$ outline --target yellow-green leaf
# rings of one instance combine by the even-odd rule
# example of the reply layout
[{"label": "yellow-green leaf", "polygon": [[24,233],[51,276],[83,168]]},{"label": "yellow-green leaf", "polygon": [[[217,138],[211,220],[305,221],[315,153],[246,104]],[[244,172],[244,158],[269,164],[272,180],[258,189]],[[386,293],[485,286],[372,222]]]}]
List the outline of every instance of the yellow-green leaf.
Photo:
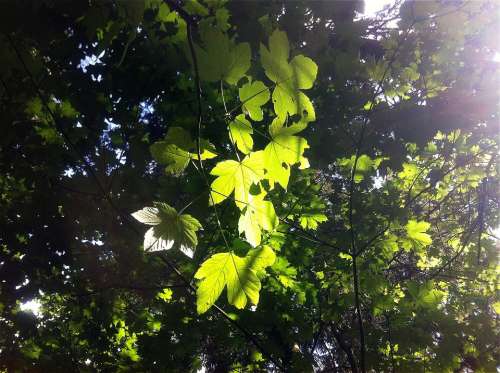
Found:
[{"label": "yellow-green leaf", "polygon": [[261,241],[262,230],[271,231],[277,227],[278,221],[273,204],[269,201],[264,200],[264,195],[262,194],[258,196],[250,196],[249,204],[246,208],[245,213],[240,216],[238,227],[240,233],[245,233],[246,240],[254,247],[259,245]]},{"label": "yellow-green leaf", "polygon": [[210,173],[218,177],[211,183],[211,198],[210,203],[215,204],[222,202],[234,192],[234,197],[236,205],[242,210],[249,204],[250,198],[250,188],[252,184],[257,184],[264,176],[264,170],[263,166],[264,160],[264,156],[263,151],[257,151],[249,154],[240,162],[232,160],[228,160],[217,163]]},{"label": "yellow-green leaf", "polygon": [[253,137],[252,139],[253,130],[250,122],[246,119],[244,114],[239,114],[229,125],[229,131],[231,140],[235,143],[238,148],[242,153],[247,154],[251,152],[253,147]]},{"label": "yellow-green leaf", "polygon": [[429,245],[432,243],[432,239],[430,235],[426,233],[430,226],[428,222],[421,221],[419,222],[415,220],[410,220],[406,226],[406,230],[408,238],[412,240],[418,247],[424,247]]},{"label": "yellow-green leaf", "polygon": [[272,251],[268,246],[263,249],[252,251],[244,258],[238,256],[232,252],[221,253],[215,254],[203,263],[196,273],[195,278],[200,280],[197,291],[197,310],[200,314],[206,312],[217,300],[225,287],[227,287],[227,298],[229,303],[240,309],[245,307],[248,301],[256,306],[259,301],[259,292],[261,288],[261,283],[257,273],[273,263],[275,257],[268,252]]},{"label": "yellow-green leaf", "polygon": [[272,96],[276,114],[281,117],[286,117],[286,115],[292,115],[299,114],[304,121],[315,121],[315,112],[312,104],[308,97],[300,89],[309,89],[312,87],[317,75],[317,65],[309,58],[302,55],[295,56],[289,63],[289,57],[290,51],[288,39],[284,32],[277,30],[269,37],[269,49],[265,46],[261,44],[260,49],[261,62],[267,77],[271,80],[276,83]]},{"label": "yellow-green leaf", "polygon": [[244,84],[239,90],[239,97],[242,104],[243,110],[249,115],[252,120],[257,121],[261,121],[263,118],[263,112],[261,108],[264,104],[268,102],[270,98],[269,89],[265,86],[263,82],[259,81],[255,81]]},{"label": "yellow-green leaf", "polygon": [[303,156],[304,150],[310,147],[304,138],[294,135],[305,128],[304,122],[296,123],[288,127],[284,126],[281,118],[277,117],[270,126],[269,131],[271,137],[271,141],[264,150],[264,166],[267,171],[266,177],[272,187],[276,181],[285,189],[287,188],[290,172],[290,166],[300,162],[300,168],[305,168],[309,167],[308,160]]}]

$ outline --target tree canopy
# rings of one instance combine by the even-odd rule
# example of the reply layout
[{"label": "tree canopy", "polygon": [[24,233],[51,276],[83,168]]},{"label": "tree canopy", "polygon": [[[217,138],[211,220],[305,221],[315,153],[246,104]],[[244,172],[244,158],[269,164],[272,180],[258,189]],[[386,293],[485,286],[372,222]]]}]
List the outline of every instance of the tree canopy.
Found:
[{"label": "tree canopy", "polygon": [[363,16],[363,1],[83,0],[0,1],[0,116],[3,128],[0,147],[0,372],[497,372],[500,298],[498,275],[499,179],[498,170],[500,58],[498,2],[492,1],[397,0],[373,16]]}]

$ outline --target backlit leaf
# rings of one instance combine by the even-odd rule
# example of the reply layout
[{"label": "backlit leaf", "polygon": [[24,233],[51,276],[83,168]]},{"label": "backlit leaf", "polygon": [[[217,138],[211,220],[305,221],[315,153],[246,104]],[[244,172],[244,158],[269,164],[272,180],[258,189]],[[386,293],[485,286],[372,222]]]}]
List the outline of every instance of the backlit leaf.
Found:
[{"label": "backlit leaf", "polygon": [[235,44],[227,35],[216,29],[211,28],[205,29],[200,33],[204,48],[196,46],[197,59],[204,62],[198,65],[201,78],[209,82],[215,82],[223,80],[230,84],[236,84],[245,74],[250,66],[250,45],[246,43]]},{"label": "backlit leaf", "polygon": [[211,198],[210,203],[216,204],[222,202],[234,192],[234,197],[236,205],[242,210],[250,203],[250,186],[259,182],[264,176],[263,159],[264,155],[263,151],[257,151],[249,154],[240,162],[232,160],[228,160],[217,163],[210,173],[218,177],[211,183]]},{"label": "backlit leaf", "polygon": [[156,202],[153,207],[146,207],[132,214],[134,218],[143,223],[149,225],[154,225],[146,233],[144,239],[144,250],[150,252],[168,250],[173,247],[181,251],[188,256],[192,258],[198,242],[196,232],[201,228],[201,224],[189,214],[180,214],[172,207],[165,203]]},{"label": "backlit leaf", "polygon": [[276,181],[285,189],[287,188],[290,172],[290,167],[296,163],[300,163],[300,168],[305,168],[309,167],[308,160],[303,156],[304,150],[310,147],[304,138],[294,135],[304,129],[304,123],[296,123],[288,127],[284,126],[281,118],[277,117],[270,126],[269,133],[272,139],[266,147],[264,151],[264,162],[267,173],[266,176],[272,187]]},{"label": "backlit leaf", "polygon": [[268,102],[270,98],[269,89],[265,86],[263,82],[259,81],[255,81],[244,84],[239,90],[239,98],[242,103],[243,109],[249,115],[252,120],[257,121],[261,121],[263,118],[263,112],[261,107]]},{"label": "backlit leaf", "polygon": [[271,249],[265,246],[265,248],[249,252],[247,256],[243,258],[231,252],[214,254],[209,259],[204,262],[195,274],[195,278],[200,280],[197,291],[197,310],[200,314],[206,312],[217,300],[225,287],[227,287],[227,298],[229,303],[240,309],[245,307],[248,301],[256,306],[259,301],[259,293],[261,285],[257,272],[263,270],[274,262],[274,257],[270,253]]},{"label": "backlit leaf", "polygon": [[260,50],[261,62],[267,76],[271,80],[276,83],[272,96],[276,114],[281,117],[297,114],[301,116],[303,121],[315,121],[315,112],[311,102],[301,89],[309,89],[312,87],[317,75],[317,65],[309,58],[302,55],[297,55],[289,63],[290,46],[286,35],[283,31],[275,30],[269,39],[269,49],[261,43]]},{"label": "backlit leaf", "polygon": [[245,214],[241,215],[239,220],[238,227],[240,233],[245,233],[246,240],[254,247],[259,245],[261,241],[261,231],[263,230],[270,231],[275,229],[278,224],[278,219],[275,212],[273,204],[269,201],[264,200],[264,195],[260,195],[258,196],[250,196],[249,204],[246,208]]},{"label": "backlit leaf", "polygon": [[253,147],[253,139],[252,137],[253,131],[252,127],[250,123],[242,113],[233,120],[229,125],[229,130],[231,139],[242,153],[247,154],[251,152]]},{"label": "backlit leaf", "polygon": [[[177,175],[183,172],[188,165],[190,160],[194,159],[198,160],[197,146],[187,131],[180,127],[171,127],[168,132],[164,140],[155,143],[149,148],[154,159],[159,163],[165,165],[165,172]],[[201,139],[200,143],[201,157],[202,160],[210,159],[217,156],[213,147],[207,140]]]},{"label": "backlit leaf", "polygon": [[424,247],[429,245],[433,242],[430,236],[427,232],[431,225],[427,222],[421,221],[419,222],[415,220],[410,220],[406,226],[406,230],[408,238],[412,240],[418,247],[424,246]]}]

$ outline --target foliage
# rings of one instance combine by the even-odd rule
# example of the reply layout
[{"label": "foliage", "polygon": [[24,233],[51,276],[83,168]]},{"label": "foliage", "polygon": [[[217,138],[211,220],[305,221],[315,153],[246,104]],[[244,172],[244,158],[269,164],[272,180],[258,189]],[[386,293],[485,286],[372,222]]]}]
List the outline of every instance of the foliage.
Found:
[{"label": "foliage", "polygon": [[[238,371],[335,372],[492,372],[497,370],[499,318],[497,236],[499,203],[498,146],[498,15],[493,1],[472,2],[399,0],[373,17],[362,17],[362,1],[329,2],[325,1],[253,2],[152,0],[77,2],[44,0],[34,3],[13,1],[0,3],[0,116],[6,129],[0,139],[0,371],[103,371],[234,372]],[[36,315],[25,308],[29,300],[41,305]]]}]

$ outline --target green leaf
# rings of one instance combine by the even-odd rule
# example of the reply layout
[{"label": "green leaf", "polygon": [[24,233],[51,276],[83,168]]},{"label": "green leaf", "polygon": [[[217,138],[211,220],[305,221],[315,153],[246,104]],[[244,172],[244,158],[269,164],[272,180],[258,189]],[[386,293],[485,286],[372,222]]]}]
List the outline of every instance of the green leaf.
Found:
[{"label": "green leaf", "polygon": [[251,152],[253,147],[253,137],[252,139],[253,130],[250,122],[245,118],[244,114],[239,114],[229,125],[229,130],[231,139],[242,153],[247,154]]},{"label": "green leaf", "polygon": [[500,315],[500,301],[495,302],[492,306],[493,308],[493,309],[497,315]]},{"label": "green leaf", "polygon": [[268,130],[271,137],[271,141],[264,150],[264,166],[267,171],[266,177],[273,188],[276,181],[285,189],[287,188],[290,172],[290,166],[299,162],[302,169],[309,167],[308,160],[303,156],[304,150],[310,147],[304,138],[294,135],[305,128],[305,122],[296,123],[288,127],[284,126],[281,118],[276,117]]},{"label": "green leaf", "polygon": [[248,263],[255,271],[258,274],[263,271],[269,266],[273,265],[276,259],[276,255],[270,246],[265,245],[260,248],[253,249],[249,250],[246,256],[246,259]]},{"label": "green leaf", "polygon": [[296,281],[297,269],[291,265],[285,257],[278,257],[274,263],[272,267],[273,272],[275,272],[278,276],[278,280],[283,286],[287,288],[294,287]]},{"label": "green leaf", "polygon": [[421,247],[429,246],[432,242],[431,236],[425,232],[430,228],[430,223],[423,221],[419,222],[415,220],[410,220],[406,226],[406,230],[408,238],[412,240],[416,246]]},{"label": "green leaf", "polygon": [[324,222],[328,220],[327,216],[323,213],[325,210],[325,206],[318,198],[314,198],[307,206],[303,206],[299,216],[299,220],[300,224],[303,229],[310,229],[314,230],[317,229],[319,223]]},{"label": "green leaf", "polygon": [[262,43],[260,47],[261,62],[267,76],[271,80],[277,84],[272,94],[275,111],[278,116],[283,117],[287,115],[292,115],[299,114],[304,121],[315,121],[315,112],[311,102],[307,96],[299,90],[312,88],[314,82],[317,74],[317,65],[309,58],[302,55],[295,56],[289,63],[290,49],[288,39],[284,32],[277,30],[269,37],[269,50]]},{"label": "green leaf", "polygon": [[193,15],[209,16],[209,12],[207,8],[198,1],[196,0],[191,0],[185,4],[185,8],[187,12]]},{"label": "green leaf", "polygon": [[236,44],[218,29],[208,28],[201,31],[201,37],[204,48],[195,45],[198,61],[202,61],[198,65],[201,78],[209,82],[215,82],[223,80],[230,84],[235,84],[243,77],[250,67],[250,45],[247,43],[242,43]]},{"label": "green leaf", "polygon": [[249,115],[252,120],[257,121],[261,121],[263,118],[263,112],[261,108],[264,104],[268,102],[270,98],[269,89],[265,86],[263,82],[259,81],[255,81],[244,84],[239,90],[239,97],[242,104],[243,110]]},{"label": "green leaf", "polygon": [[250,188],[252,184],[257,184],[264,176],[263,159],[264,155],[263,151],[257,151],[249,154],[240,162],[232,160],[228,160],[217,163],[210,173],[218,177],[211,183],[211,198],[210,203],[215,204],[219,203],[223,201],[234,192],[234,197],[236,205],[242,210],[250,203]]},{"label": "green leaf", "polygon": [[[374,160],[367,155],[363,154],[358,157],[356,165],[356,169],[354,175],[354,182],[359,183],[364,180],[365,174],[377,168],[380,163],[384,158],[378,158]],[[354,154],[351,158],[344,158],[340,159],[339,164],[351,170],[354,166],[355,161],[356,157]]]},{"label": "green leaf", "polygon": [[282,85],[278,85],[274,90],[272,96],[276,114],[281,117],[286,117],[287,113],[289,115],[301,114],[303,120],[311,121],[315,121],[315,113],[313,105],[307,96],[303,93],[299,91],[295,91],[288,89]]},{"label": "green leaf", "polygon": [[261,285],[257,272],[264,270],[267,266],[272,265],[274,261],[274,254],[270,248],[266,246],[261,249],[250,251],[245,258],[239,257],[232,252],[220,253],[212,255],[209,259],[204,262],[195,274],[195,278],[200,280],[197,292],[197,310],[199,314],[206,312],[217,300],[225,287],[227,286],[227,298],[229,303],[240,309],[244,308],[248,301],[257,306],[259,300],[259,293]]},{"label": "green leaf", "polygon": [[174,248],[178,249],[191,258],[192,258],[198,242],[196,232],[202,227],[198,220],[187,214],[180,214],[172,207],[165,203],[154,202],[154,207],[146,207],[131,214],[135,219],[144,224],[152,226],[146,233],[144,239],[144,250],[148,252],[167,250]]},{"label": "green leaf", "polygon": [[171,299],[173,294],[173,291],[169,288],[164,288],[162,291],[162,292],[157,293],[156,297],[161,300],[168,303]]},{"label": "green leaf", "polygon": [[264,201],[264,195],[262,194],[258,196],[250,196],[249,204],[246,208],[245,214],[241,215],[239,220],[238,227],[240,233],[245,233],[246,240],[254,247],[259,245],[261,241],[261,230],[272,231],[277,227],[279,221],[278,221],[273,204],[269,201]]},{"label": "green leaf", "polygon": [[[154,143],[150,148],[151,155],[158,163],[166,165],[165,172],[171,174],[178,175],[183,172],[188,165],[191,159],[198,159],[196,142],[192,141],[191,137],[187,131],[180,127],[171,127],[168,132],[164,140]],[[200,140],[201,159],[204,160],[213,158],[217,156],[213,146],[205,138]]]}]

